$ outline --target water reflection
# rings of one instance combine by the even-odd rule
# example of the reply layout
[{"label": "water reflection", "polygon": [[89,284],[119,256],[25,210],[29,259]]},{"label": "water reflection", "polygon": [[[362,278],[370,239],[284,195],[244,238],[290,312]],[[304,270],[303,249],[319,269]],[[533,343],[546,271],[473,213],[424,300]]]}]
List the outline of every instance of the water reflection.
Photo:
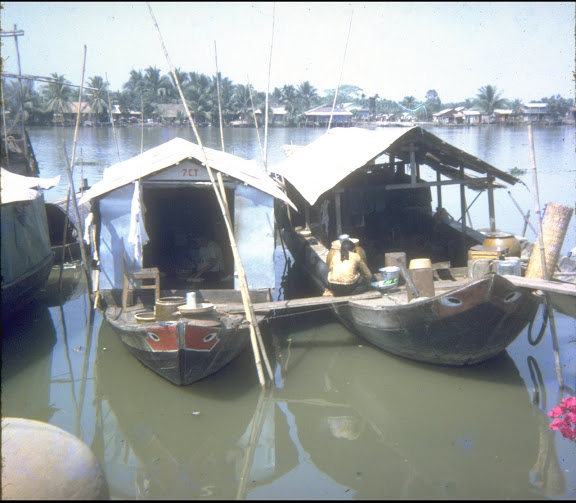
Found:
[{"label": "water reflection", "polygon": [[[55,410],[50,405],[50,385],[52,354],[53,348],[56,342],[56,330],[47,306],[35,301],[28,307],[24,315],[4,323],[2,327],[2,358],[1,379],[3,384],[2,389],[2,416],[30,418],[45,422],[49,422]],[[5,385],[10,382],[10,386]]]},{"label": "water reflection", "polygon": [[[472,368],[446,368],[422,365],[388,355],[364,344],[339,324],[312,314],[297,321],[273,322],[271,347],[276,375],[276,385],[262,392],[257,385],[250,348],[220,373],[190,387],[176,388],[143,367],[124,348],[106,324],[101,324],[95,368],[97,409],[101,417],[92,446],[102,460],[115,498],[279,499],[353,499],[392,498],[417,499],[520,498],[566,494],[566,482],[546,413],[533,403],[515,363],[507,353]],[[132,494],[128,480],[136,483]]]}]

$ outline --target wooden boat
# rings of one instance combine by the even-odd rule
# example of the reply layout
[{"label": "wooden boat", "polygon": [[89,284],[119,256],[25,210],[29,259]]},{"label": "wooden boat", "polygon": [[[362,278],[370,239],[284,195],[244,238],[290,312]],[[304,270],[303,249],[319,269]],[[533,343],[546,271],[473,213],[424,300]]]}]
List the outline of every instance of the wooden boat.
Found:
[{"label": "wooden boat", "polygon": [[[405,284],[383,292],[381,298],[357,300],[335,304],[332,309],[340,321],[352,331],[381,349],[412,360],[443,365],[469,365],[491,358],[505,349],[534,317],[541,299],[532,289],[514,284],[497,272],[498,257],[507,258],[507,249],[483,247],[489,232],[496,233],[494,210],[494,189],[518,182],[516,178],[457,148],[419,127],[400,131],[388,129],[374,131],[355,128],[333,129],[270,169],[285,179],[288,195],[300,209],[298,213],[287,210],[283,225],[283,235],[295,261],[312,281],[318,293],[328,286],[326,261],[333,241],[342,233],[357,238],[368,257],[368,265],[378,278],[379,268],[396,264],[404,269]],[[487,192],[490,229],[483,233],[466,226],[465,187]],[[463,215],[458,223],[442,208],[442,187],[451,184],[460,185]],[[408,270],[408,263],[423,258],[430,262],[429,281],[415,281],[419,271]],[[431,205],[431,187],[437,187],[439,208],[433,213]],[[523,242],[519,254],[529,252],[529,243]],[[481,261],[483,253],[493,258]]]},{"label": "wooden boat", "polygon": [[[98,258],[97,285],[99,304],[107,322],[114,328],[128,349],[140,362],[174,384],[188,385],[216,372],[237,356],[250,336],[250,325],[245,314],[228,314],[219,307],[225,304],[241,304],[242,296],[225,220],[219,208],[200,147],[179,137],[105,170],[103,178],[83,194],[79,205],[90,204],[93,224],[88,231],[98,245],[95,251]],[[226,153],[205,148],[205,154],[212,170],[222,176],[238,250],[252,301],[261,303],[271,300],[276,287],[275,256],[274,199],[290,202],[277,183],[254,163]],[[223,249],[226,277],[218,281],[186,282],[191,271],[183,270],[181,264],[187,253],[186,235],[199,233],[208,235]],[[208,312],[181,312],[178,306],[186,304],[186,294],[196,291],[199,302],[214,305]],[[133,292],[129,292],[124,281],[127,277],[137,284]],[[143,274],[153,281],[153,285],[144,285]],[[128,302],[129,294],[135,293],[135,303]],[[178,298],[172,307],[165,299]],[[265,311],[255,321],[258,325],[265,315]]]},{"label": "wooden boat", "polygon": [[[206,290],[198,292],[204,306],[208,304],[212,307],[208,313],[193,315],[179,313],[175,302],[176,313],[168,319],[157,320],[158,315],[154,313],[154,303],[150,296],[123,311],[117,292],[107,290],[102,293],[101,307],[106,320],[111,325],[126,347],[141,363],[175,385],[181,386],[194,383],[218,371],[237,357],[247,344],[250,337],[250,326],[243,314],[230,314],[219,309],[219,303],[241,303],[240,292],[232,290]],[[270,290],[251,291],[251,298],[255,301],[264,302],[270,299]],[[169,291],[163,293],[162,299],[182,299],[178,302],[185,304],[185,291]],[[265,317],[261,315],[256,318],[259,324]]]}]

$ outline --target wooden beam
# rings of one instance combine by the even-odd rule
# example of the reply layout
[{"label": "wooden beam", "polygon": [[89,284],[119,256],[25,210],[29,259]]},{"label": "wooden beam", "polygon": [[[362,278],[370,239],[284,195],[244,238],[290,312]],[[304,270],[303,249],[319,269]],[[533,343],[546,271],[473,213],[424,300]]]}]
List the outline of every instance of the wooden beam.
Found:
[{"label": "wooden beam", "polygon": [[535,290],[540,290],[546,292],[558,293],[564,295],[576,297],[576,284],[572,283],[547,280],[536,278],[529,278],[512,275],[503,275],[503,277],[512,283],[517,286]]},{"label": "wooden beam", "polygon": [[[323,296],[277,301],[258,303],[253,303],[254,312],[265,312],[273,310],[280,310],[324,306],[329,306],[335,304],[340,304],[348,302],[351,300],[360,300],[378,298],[382,296],[378,291],[368,291],[361,294],[348,296],[334,297],[327,297]],[[233,304],[220,304],[217,306],[218,310],[230,313],[243,312],[242,304],[238,303]]]}]

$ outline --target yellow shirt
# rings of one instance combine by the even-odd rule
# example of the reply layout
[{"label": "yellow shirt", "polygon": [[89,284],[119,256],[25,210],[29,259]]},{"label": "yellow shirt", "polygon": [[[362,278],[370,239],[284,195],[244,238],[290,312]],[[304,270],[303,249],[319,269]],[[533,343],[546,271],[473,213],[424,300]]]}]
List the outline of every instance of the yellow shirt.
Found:
[{"label": "yellow shirt", "polygon": [[372,274],[357,252],[349,252],[349,259],[342,262],[340,252],[334,254],[330,266],[330,271],[328,275],[328,281],[332,283],[345,285],[354,284],[362,273],[370,281],[372,277]]}]

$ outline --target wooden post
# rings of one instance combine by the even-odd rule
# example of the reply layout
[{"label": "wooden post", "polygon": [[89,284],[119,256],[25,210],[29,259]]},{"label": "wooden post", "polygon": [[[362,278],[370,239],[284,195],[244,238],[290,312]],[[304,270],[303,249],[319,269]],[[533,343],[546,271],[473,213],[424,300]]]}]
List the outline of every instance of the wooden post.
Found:
[{"label": "wooden post", "polygon": [[491,232],[495,232],[496,230],[495,214],[493,186],[493,180],[494,178],[492,174],[488,173],[487,176],[488,180],[487,182],[488,200],[489,210],[490,228]]},{"label": "wooden post", "polygon": [[417,180],[416,179],[417,174],[416,169],[415,151],[415,147],[413,143],[411,143],[409,147],[410,158],[411,184],[415,184]]},{"label": "wooden post", "polygon": [[461,240],[462,244],[461,248],[464,254],[465,251],[466,235],[466,222],[465,218],[466,214],[466,200],[465,195],[464,172],[464,167],[461,165],[459,168],[461,176],[460,187],[460,195],[461,217]]},{"label": "wooden post", "polygon": [[[21,134],[23,142],[24,153],[27,163],[28,167],[27,172],[28,172],[30,163],[29,156],[29,152],[25,134],[24,121],[23,93],[22,89],[21,76],[21,67],[19,51],[18,42],[18,36],[17,25],[14,25],[14,38],[16,51],[18,71],[18,75],[19,97],[21,113]],[[27,176],[31,176],[31,174],[27,173]]]},{"label": "wooden post", "polygon": [[437,189],[437,200],[438,204],[437,206],[437,210],[439,210],[443,207],[442,204],[442,187],[440,183],[441,181],[441,174],[437,170],[436,174],[437,182],[438,182]]},{"label": "wooden post", "polygon": [[336,232],[339,237],[343,232],[342,219],[341,196],[342,193],[340,189],[334,193],[335,210],[336,222]]}]

